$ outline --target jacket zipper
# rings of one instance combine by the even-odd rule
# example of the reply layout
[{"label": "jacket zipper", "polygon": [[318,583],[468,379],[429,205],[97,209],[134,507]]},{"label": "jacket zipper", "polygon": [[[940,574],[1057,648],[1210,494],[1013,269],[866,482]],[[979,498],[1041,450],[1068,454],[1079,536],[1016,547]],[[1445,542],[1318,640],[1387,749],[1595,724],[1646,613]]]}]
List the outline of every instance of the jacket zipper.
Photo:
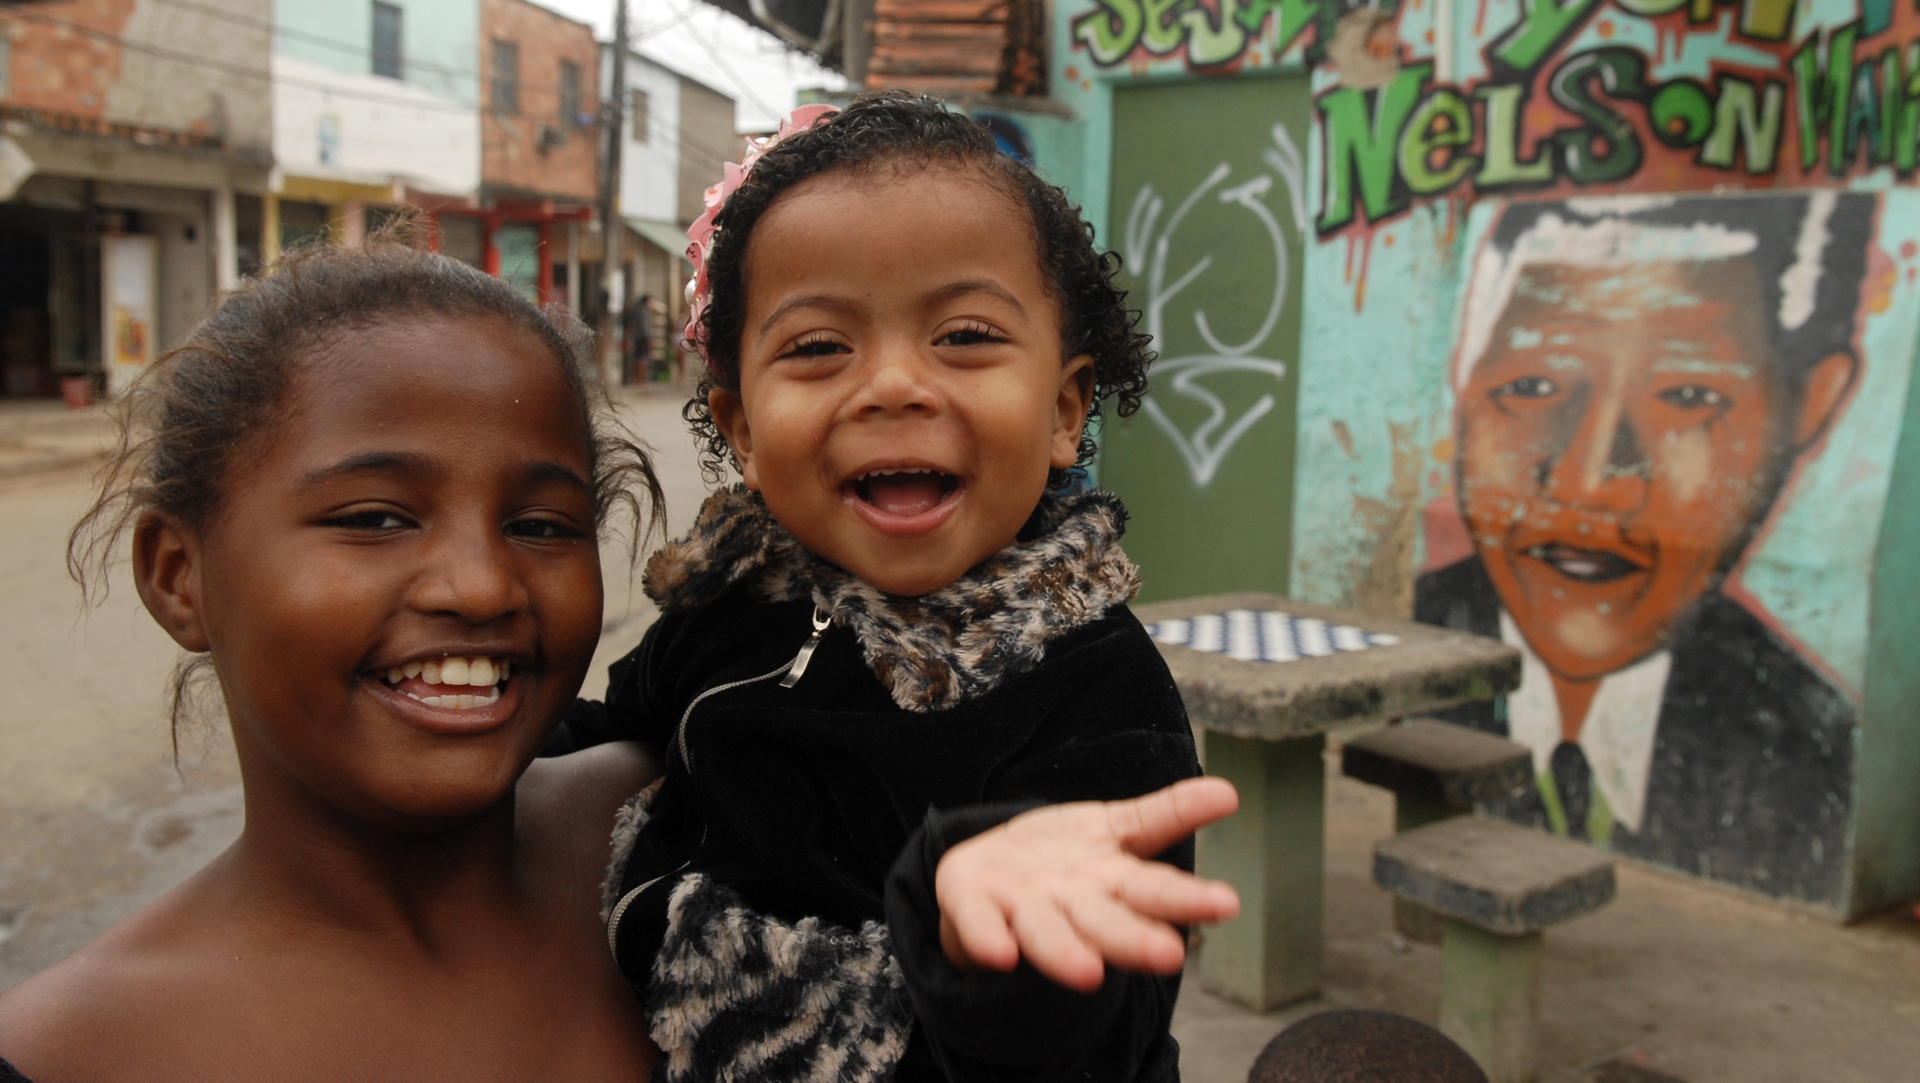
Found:
[{"label": "jacket zipper", "polygon": [[[677,726],[674,741],[678,744],[683,762],[690,775],[693,770],[685,736],[687,726],[693,711],[704,699],[715,694],[785,674],[780,687],[791,688],[801,679],[826,630],[831,624],[831,618],[816,605],[812,617],[813,632],[792,660],[767,673],[717,686],[703,691],[690,702]],[[617,930],[625,913],[635,899],[649,887],[684,870],[691,864],[690,860],[670,872],[649,880],[625,893],[610,912],[607,924],[609,949],[617,957]]]},{"label": "jacket zipper", "polygon": [[822,638],[824,632],[832,623],[831,617],[816,606],[812,616],[813,632],[792,660],[766,673],[716,686],[703,691],[688,704],[676,729],[674,739],[689,774],[693,771],[690,753],[686,740],[686,730],[691,716],[696,707],[710,696],[777,676],[786,675],[780,683],[783,688],[792,688],[803,675]]}]

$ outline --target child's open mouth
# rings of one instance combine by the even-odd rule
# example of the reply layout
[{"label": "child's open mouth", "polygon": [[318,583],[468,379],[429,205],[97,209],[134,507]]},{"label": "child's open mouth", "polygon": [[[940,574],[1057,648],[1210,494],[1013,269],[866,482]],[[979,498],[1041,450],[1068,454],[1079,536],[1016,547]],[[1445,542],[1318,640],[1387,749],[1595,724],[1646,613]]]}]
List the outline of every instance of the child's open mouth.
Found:
[{"label": "child's open mouth", "polygon": [[398,692],[425,705],[444,709],[467,710],[491,706],[498,701],[510,677],[510,662],[506,659],[483,656],[457,657],[412,662],[385,670],[379,677]]},{"label": "child's open mouth", "polygon": [[902,468],[898,469],[876,469],[860,476],[850,483],[853,495],[861,502],[890,516],[911,518],[923,515],[935,509],[953,497],[960,488],[961,478],[928,468]]}]

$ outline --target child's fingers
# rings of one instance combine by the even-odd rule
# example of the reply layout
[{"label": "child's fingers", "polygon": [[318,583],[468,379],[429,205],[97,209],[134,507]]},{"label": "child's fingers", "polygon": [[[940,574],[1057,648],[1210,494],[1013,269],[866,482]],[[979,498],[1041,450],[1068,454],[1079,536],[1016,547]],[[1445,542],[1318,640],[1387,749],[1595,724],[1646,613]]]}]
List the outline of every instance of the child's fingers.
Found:
[{"label": "child's fingers", "polygon": [[1013,929],[1019,940],[1021,953],[1036,970],[1056,983],[1081,992],[1091,992],[1098,989],[1104,979],[1104,966],[1100,953],[1084,939],[1052,899],[1041,895],[1030,895],[1016,903],[1012,912]]},{"label": "child's fingers", "polygon": [[1147,918],[1184,925],[1212,923],[1234,917],[1239,911],[1239,898],[1233,887],[1218,881],[1206,880],[1157,862],[1139,861],[1136,867],[1127,870],[1115,884],[1114,895],[1131,910]]},{"label": "child's fingers", "polygon": [[1141,856],[1153,856],[1206,825],[1232,814],[1238,807],[1237,790],[1222,778],[1201,777],[1187,780],[1132,800],[1106,803],[1107,823],[1116,840],[1127,850]]},{"label": "child's fingers", "polygon": [[951,928],[965,958],[951,960],[964,969],[966,963],[983,968],[1004,972],[1012,970],[1020,959],[1020,946],[1001,908],[983,893],[962,891],[940,900],[942,916]]},{"label": "child's fingers", "polygon": [[1168,924],[1148,919],[1112,898],[1096,895],[1075,895],[1068,902],[1070,919],[1077,930],[1104,958],[1107,964],[1127,970],[1163,975],[1178,972],[1184,964],[1185,946],[1182,937]]}]

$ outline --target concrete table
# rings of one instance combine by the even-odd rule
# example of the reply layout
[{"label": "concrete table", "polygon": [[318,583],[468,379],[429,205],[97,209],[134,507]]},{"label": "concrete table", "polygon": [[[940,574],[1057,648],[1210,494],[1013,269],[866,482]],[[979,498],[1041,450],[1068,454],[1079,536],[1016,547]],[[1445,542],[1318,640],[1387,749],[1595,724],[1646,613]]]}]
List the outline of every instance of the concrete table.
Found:
[{"label": "concrete table", "polygon": [[1245,592],[1139,606],[1133,611],[1157,638],[1192,720],[1201,729],[1207,772],[1235,783],[1242,799],[1239,813],[1200,833],[1200,873],[1233,884],[1243,901],[1240,917],[1208,930],[1200,959],[1200,980],[1205,989],[1262,1011],[1314,996],[1320,990],[1323,917],[1325,779],[1323,758],[1326,731],[1339,725],[1422,713],[1497,696],[1519,686],[1519,652],[1496,640],[1408,622],[1378,619],[1267,594]]}]

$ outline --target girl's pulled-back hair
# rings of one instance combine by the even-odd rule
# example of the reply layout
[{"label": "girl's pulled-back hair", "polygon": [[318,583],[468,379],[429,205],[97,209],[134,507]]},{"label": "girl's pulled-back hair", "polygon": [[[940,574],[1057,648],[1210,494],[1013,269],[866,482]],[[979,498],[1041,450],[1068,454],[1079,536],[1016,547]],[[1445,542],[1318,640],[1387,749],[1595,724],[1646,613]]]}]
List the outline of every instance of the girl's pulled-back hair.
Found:
[{"label": "girl's pulled-back hair", "polygon": [[[836,171],[870,172],[898,166],[976,168],[1023,208],[1038,251],[1043,277],[1061,312],[1062,360],[1086,353],[1094,359],[1095,389],[1088,420],[1099,420],[1102,401],[1113,398],[1120,417],[1136,412],[1146,391],[1151,338],[1135,330],[1140,314],[1127,307],[1126,292],[1113,281],[1121,269],[1118,255],[1095,248],[1092,228],[1061,191],[1000,151],[991,133],[976,120],[951,111],[935,99],[892,90],[861,95],[848,108],[779,141],[760,158],[717,216],[714,243],[706,267],[711,296],[703,314],[708,366],[684,413],[702,446],[702,469],[717,478],[732,454],[708,407],[708,393],[715,388],[738,391],[740,345],[746,310],[744,260],[754,226],[780,196],[807,178]],[[1095,451],[1091,423],[1082,434],[1079,463],[1089,463]],[[1054,470],[1051,484],[1061,484],[1064,472]]]},{"label": "girl's pulled-back hair", "polygon": [[[190,531],[203,531],[220,512],[226,482],[240,457],[256,455],[283,409],[301,361],[336,334],[404,316],[489,317],[505,320],[544,344],[578,401],[586,431],[596,516],[603,531],[619,511],[628,516],[630,558],[659,522],[663,496],[646,450],[616,417],[602,387],[584,376],[593,353],[591,333],[561,308],[542,310],[511,286],[459,261],[424,249],[429,223],[420,212],[404,211],[355,250],[315,244],[288,253],[272,271],[226,296],[184,339],[143,371],[117,406],[119,445],[100,473],[98,497],[69,535],[68,568],[89,603],[105,597],[107,573],[122,538],[149,512],[163,515]],[[185,661],[175,675],[171,711],[178,754],[178,727],[193,679],[208,659],[198,655]]]}]

